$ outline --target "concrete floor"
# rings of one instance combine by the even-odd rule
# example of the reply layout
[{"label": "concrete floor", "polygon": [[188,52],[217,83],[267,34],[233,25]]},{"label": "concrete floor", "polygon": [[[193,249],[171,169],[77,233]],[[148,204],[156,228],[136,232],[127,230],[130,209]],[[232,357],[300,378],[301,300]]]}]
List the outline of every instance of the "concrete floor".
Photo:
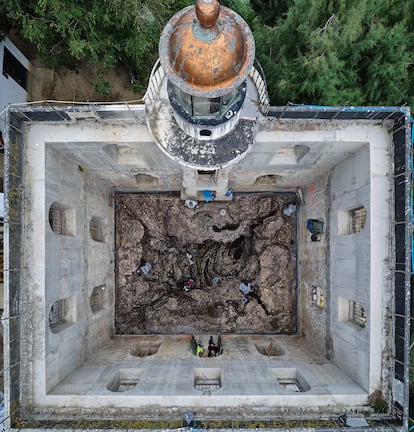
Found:
[{"label": "concrete floor", "polygon": [[[88,398],[92,396],[97,397],[103,405],[107,399],[114,406],[124,406],[127,399],[137,407],[170,399],[170,405],[174,405],[175,398],[179,396],[181,405],[200,406],[218,404],[224,407],[241,407],[244,403],[259,404],[263,407],[273,406],[297,409],[325,406],[330,407],[346,404],[362,405],[368,396],[365,391],[348,377],[337,367],[311,348],[305,339],[297,336],[222,335],[223,354],[215,358],[199,358],[193,355],[190,346],[191,336],[146,336],[116,337],[52,390],[48,395],[83,395]],[[114,381],[125,382],[132,379],[137,384],[126,391],[114,391]],[[284,382],[295,377],[303,391],[284,390]],[[202,335],[197,337],[206,348],[210,335]],[[258,351],[279,354],[273,356],[263,355]],[[130,353],[145,355],[157,351],[152,355],[139,357]]]}]

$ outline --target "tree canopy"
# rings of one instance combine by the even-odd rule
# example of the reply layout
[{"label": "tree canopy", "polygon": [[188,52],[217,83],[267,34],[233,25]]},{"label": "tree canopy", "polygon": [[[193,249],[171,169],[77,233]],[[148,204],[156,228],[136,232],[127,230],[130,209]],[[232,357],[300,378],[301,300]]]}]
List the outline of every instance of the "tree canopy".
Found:
[{"label": "tree canopy", "polygon": [[148,78],[148,73],[157,57],[157,49],[160,32],[168,19],[178,10],[192,3],[190,0],[121,0],[0,0],[0,7],[7,21],[19,29],[22,36],[34,44],[45,65],[54,68],[65,67],[76,69],[83,60],[92,63],[100,62],[107,68],[125,65],[140,78]]},{"label": "tree canopy", "polygon": [[[256,56],[264,68],[272,103],[285,105],[288,101],[328,105],[414,105],[414,32],[414,0],[224,0],[220,3],[235,10],[246,19],[253,31],[256,43]],[[1,19],[0,24],[4,30],[9,24],[20,30],[22,36],[34,44],[40,57],[47,66],[54,68],[65,67],[76,69],[82,62],[99,63],[108,68],[124,65],[145,85],[157,56],[159,36],[167,20],[181,8],[193,4],[193,0],[0,0]]]},{"label": "tree canopy", "polygon": [[413,33],[413,12],[414,2],[393,0],[296,0],[269,26],[259,15],[254,25],[258,57],[264,68],[272,100],[275,104],[284,104],[288,101],[329,105],[399,105],[405,102],[414,102],[413,81],[414,38]]}]

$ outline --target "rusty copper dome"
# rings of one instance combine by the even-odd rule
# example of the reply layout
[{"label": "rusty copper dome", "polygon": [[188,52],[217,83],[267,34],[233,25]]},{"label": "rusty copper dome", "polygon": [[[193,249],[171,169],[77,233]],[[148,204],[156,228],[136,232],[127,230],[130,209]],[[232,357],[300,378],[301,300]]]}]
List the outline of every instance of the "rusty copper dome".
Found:
[{"label": "rusty copper dome", "polygon": [[244,81],[250,72],[254,59],[254,40],[250,29],[245,21],[233,11],[220,5],[217,0],[197,0],[195,6],[188,7],[175,14],[167,24],[162,33],[159,48],[159,52],[161,64],[169,80],[185,92],[194,96],[209,97],[218,97],[230,92]]}]

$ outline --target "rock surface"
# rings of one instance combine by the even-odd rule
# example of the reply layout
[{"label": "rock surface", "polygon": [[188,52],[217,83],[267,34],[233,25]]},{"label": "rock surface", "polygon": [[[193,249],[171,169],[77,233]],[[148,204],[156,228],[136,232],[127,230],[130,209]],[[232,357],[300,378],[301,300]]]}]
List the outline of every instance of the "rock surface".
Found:
[{"label": "rock surface", "polygon": [[[119,194],[116,198],[117,295],[116,310],[116,330],[118,334],[179,333],[279,333],[290,334],[296,332],[296,217],[285,216],[282,211],[285,204],[296,201],[293,194],[274,194],[265,195],[239,194],[233,202],[199,203],[195,209],[187,208],[179,197],[170,195]],[[241,280],[248,280],[253,286],[255,291],[247,296],[248,301],[244,304],[239,287]],[[142,262],[152,263],[151,272],[144,276],[136,273]],[[184,282],[189,278],[194,279],[194,285],[190,291],[184,291]]]}]

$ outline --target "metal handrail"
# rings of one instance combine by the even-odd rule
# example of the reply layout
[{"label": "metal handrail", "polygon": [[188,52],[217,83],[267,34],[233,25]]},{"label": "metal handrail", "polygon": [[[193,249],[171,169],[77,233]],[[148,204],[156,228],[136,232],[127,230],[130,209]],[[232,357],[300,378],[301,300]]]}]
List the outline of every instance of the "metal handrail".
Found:
[{"label": "metal handrail", "polygon": [[250,73],[250,77],[254,83],[256,87],[258,93],[259,99],[259,105],[261,113],[265,116],[267,115],[269,110],[270,104],[270,100],[268,95],[266,79],[263,71],[262,67],[256,57],[254,64]]},{"label": "metal handrail", "polygon": [[156,95],[158,94],[161,83],[165,76],[165,74],[161,66],[160,59],[158,58],[152,69],[146,92],[143,98],[145,104],[152,105],[156,99]]}]

